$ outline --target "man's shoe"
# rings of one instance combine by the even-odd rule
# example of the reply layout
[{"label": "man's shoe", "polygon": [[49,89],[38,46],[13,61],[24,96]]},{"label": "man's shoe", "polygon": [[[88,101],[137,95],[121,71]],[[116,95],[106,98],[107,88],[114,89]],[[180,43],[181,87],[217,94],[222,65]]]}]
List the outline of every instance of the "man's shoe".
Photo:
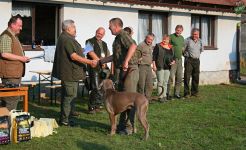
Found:
[{"label": "man's shoe", "polygon": [[95,114],[96,112],[95,108],[93,107],[89,107],[88,113],[91,114]]},{"label": "man's shoe", "polygon": [[159,100],[161,103],[167,102],[167,101],[166,97],[164,97]]},{"label": "man's shoe", "polygon": [[167,96],[167,100],[172,100],[172,96]]},{"label": "man's shoe", "polygon": [[127,130],[121,130],[117,132],[119,133],[117,134],[122,135],[128,135],[126,131]]},{"label": "man's shoe", "polygon": [[59,123],[61,127],[62,126],[73,127],[76,125],[75,122],[72,121],[68,122],[62,121]]},{"label": "man's shoe", "polygon": [[174,99],[181,99],[181,97],[182,96],[178,95],[173,96],[176,98]]},{"label": "man's shoe", "polygon": [[60,126],[68,126],[70,124],[67,122],[59,122]]},{"label": "man's shoe", "polygon": [[190,98],[190,95],[184,95],[183,99],[186,99]]},{"label": "man's shoe", "polygon": [[154,102],[154,100],[148,100],[149,104],[153,104]]},{"label": "man's shoe", "polygon": [[118,134],[121,135],[131,135],[132,133],[132,131],[128,131],[127,129],[123,130],[118,131]]},{"label": "man's shoe", "polygon": [[103,106],[97,106],[93,109],[95,109],[95,112],[101,112],[103,110]]},{"label": "man's shoe", "polygon": [[74,112],[70,113],[70,116],[73,117],[79,117],[80,115],[81,114],[77,112]]},{"label": "man's shoe", "polygon": [[199,98],[199,95],[197,94],[192,94],[191,97]]}]

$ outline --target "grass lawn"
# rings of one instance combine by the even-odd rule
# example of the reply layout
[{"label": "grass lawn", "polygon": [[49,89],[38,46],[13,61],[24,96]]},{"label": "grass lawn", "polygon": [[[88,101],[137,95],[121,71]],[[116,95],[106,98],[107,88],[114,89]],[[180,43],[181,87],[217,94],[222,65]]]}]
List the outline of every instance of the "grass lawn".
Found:
[{"label": "grass lawn", "polygon": [[[185,100],[176,100],[166,103],[159,103],[149,104],[148,119],[150,126],[150,137],[148,141],[143,141],[140,139],[143,135],[143,130],[138,123],[138,133],[130,136],[116,135],[112,137],[108,136],[107,134],[110,129],[108,115],[105,111],[95,115],[86,114],[87,106],[85,101],[81,100],[77,102],[77,107],[81,114],[82,115],[75,120],[79,123],[79,126],[73,128],[65,127],[60,127],[57,129],[58,133],[44,138],[33,138],[31,141],[17,144],[11,144],[4,146],[0,146],[0,149],[8,150],[12,150],[16,149],[21,150],[33,149],[48,150],[60,150],[64,149],[71,150],[81,149],[90,150],[109,150],[113,149],[120,150],[137,150],[148,149],[152,150],[167,149],[207,149],[221,150],[228,149],[246,149],[246,86],[240,85],[218,85],[214,86],[200,86],[200,98],[192,98]],[[36,103],[30,102],[30,114],[36,117],[45,117],[58,118],[59,114],[59,106],[50,106],[49,104],[37,105]]]}]

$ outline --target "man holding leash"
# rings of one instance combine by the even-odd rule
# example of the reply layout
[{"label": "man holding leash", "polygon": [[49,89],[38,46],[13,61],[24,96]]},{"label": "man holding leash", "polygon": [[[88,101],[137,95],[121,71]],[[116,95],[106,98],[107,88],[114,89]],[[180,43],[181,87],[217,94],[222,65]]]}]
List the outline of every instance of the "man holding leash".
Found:
[{"label": "man holding leash", "polygon": [[[136,92],[137,90],[137,86],[139,78],[138,61],[139,58],[137,53],[136,52],[137,45],[135,44],[133,40],[128,34],[128,33],[123,30],[123,23],[121,19],[119,18],[112,18],[109,22],[109,28],[111,31],[112,35],[116,36],[114,41],[113,44],[113,61],[115,69],[119,69],[120,70],[119,77],[119,81],[118,89],[119,91]],[[119,122],[118,129],[117,129],[120,134],[131,134],[132,130],[130,131],[126,129],[127,119],[127,111],[125,111],[121,113]],[[129,114],[129,118],[131,121],[132,128],[133,128],[134,122],[135,109],[133,108],[132,108]]]}]

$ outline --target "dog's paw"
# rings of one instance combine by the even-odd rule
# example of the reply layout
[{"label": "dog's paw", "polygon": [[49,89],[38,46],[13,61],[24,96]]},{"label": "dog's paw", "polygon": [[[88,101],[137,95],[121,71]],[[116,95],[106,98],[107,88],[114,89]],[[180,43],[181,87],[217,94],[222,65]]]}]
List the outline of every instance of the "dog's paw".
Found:
[{"label": "dog's paw", "polygon": [[112,136],[115,135],[115,132],[112,132],[108,134],[108,136]]},{"label": "dog's paw", "polygon": [[137,134],[137,129],[135,127],[133,130],[134,135],[136,132]]}]

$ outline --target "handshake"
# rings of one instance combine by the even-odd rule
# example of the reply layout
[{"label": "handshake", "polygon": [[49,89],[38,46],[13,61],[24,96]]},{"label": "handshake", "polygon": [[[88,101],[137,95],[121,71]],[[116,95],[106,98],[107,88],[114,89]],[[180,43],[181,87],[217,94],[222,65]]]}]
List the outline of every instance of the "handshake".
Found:
[{"label": "handshake", "polygon": [[99,66],[103,66],[105,64],[109,62],[112,62],[113,60],[113,55],[108,56],[110,57],[106,57],[101,59],[95,60],[91,60],[89,64],[90,66],[94,68],[98,66],[99,64]]}]

